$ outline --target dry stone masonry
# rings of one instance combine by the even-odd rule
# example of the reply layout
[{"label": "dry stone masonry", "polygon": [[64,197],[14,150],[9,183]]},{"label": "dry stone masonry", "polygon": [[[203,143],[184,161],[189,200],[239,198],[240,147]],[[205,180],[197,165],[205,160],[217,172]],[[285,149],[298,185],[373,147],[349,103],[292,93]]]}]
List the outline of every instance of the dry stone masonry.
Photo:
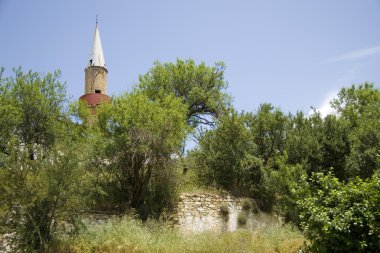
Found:
[{"label": "dry stone masonry", "polygon": [[[194,233],[208,231],[217,231],[221,232],[228,231],[234,231],[239,229],[238,220],[238,215],[242,210],[243,198],[238,198],[228,195],[221,195],[210,193],[197,194],[193,193],[184,193],[180,195],[178,206],[176,210],[175,222],[176,222],[179,230],[184,233]],[[247,214],[247,224],[242,228],[254,231],[259,231],[260,228],[270,226],[281,226],[281,219],[273,215],[260,212],[256,213],[249,211]],[[228,206],[228,215],[223,215],[221,211],[222,206]]]},{"label": "dry stone masonry", "polygon": [[[234,231],[237,227],[237,216],[241,209],[241,199],[236,198],[228,195],[221,196],[216,194],[209,193],[199,194],[185,193],[180,195],[180,200],[177,209],[177,222],[180,230],[184,232],[200,232],[209,230]],[[228,212],[227,217],[221,213],[221,206],[228,206]]]}]

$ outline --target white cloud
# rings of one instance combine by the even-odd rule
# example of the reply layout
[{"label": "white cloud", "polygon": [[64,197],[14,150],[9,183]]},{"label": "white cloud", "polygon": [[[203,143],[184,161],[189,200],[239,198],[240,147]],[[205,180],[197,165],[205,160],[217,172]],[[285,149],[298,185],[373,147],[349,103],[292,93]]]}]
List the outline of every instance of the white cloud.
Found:
[{"label": "white cloud", "polygon": [[369,57],[375,55],[380,54],[380,46],[377,46],[373,47],[357,50],[338,56],[327,60],[327,62],[336,62],[348,60],[352,60],[362,58]]},{"label": "white cloud", "polygon": [[[321,115],[323,118],[330,114],[334,114],[336,113],[334,109],[331,107],[330,102],[335,98],[337,98],[338,91],[331,91],[333,92],[329,92],[325,97],[323,101],[316,109]],[[310,115],[314,113],[314,109],[309,112],[309,116]]]}]

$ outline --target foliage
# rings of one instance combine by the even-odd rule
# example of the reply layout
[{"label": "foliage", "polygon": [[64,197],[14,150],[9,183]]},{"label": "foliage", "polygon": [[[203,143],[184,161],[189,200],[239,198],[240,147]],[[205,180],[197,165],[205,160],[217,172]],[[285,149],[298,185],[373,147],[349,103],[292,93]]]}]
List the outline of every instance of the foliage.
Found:
[{"label": "foliage", "polygon": [[[109,175],[111,185],[120,193],[120,201],[125,202],[131,207],[138,209],[139,213],[144,216],[153,212],[159,212],[164,207],[169,205],[171,197],[175,190],[175,173],[172,162],[172,156],[178,152],[187,133],[185,108],[179,99],[168,96],[159,101],[152,101],[144,93],[131,93],[115,98],[112,105],[106,105],[99,109],[99,125],[105,141],[105,157],[110,163],[103,168]],[[154,205],[158,206],[156,211]]]},{"label": "foliage", "polygon": [[80,252],[82,253],[93,252],[169,252],[178,253],[205,252],[215,253],[224,252],[294,252],[303,246],[303,236],[297,230],[290,226],[272,228],[253,234],[249,231],[241,230],[235,232],[225,233],[209,232],[197,234],[182,234],[176,229],[166,226],[166,224],[154,222],[141,223],[140,221],[125,217],[125,218],[111,220],[104,225],[99,225],[91,227],[86,231],[82,232],[78,237],[65,241],[51,251],[54,252]]},{"label": "foliage", "polygon": [[221,116],[218,121],[215,129],[207,131],[199,140],[199,148],[192,154],[197,166],[200,177],[205,183],[207,185],[215,185],[227,190],[236,190],[242,188],[243,178],[243,168],[250,152],[252,152],[255,146],[249,137],[249,131],[246,125],[246,116],[243,114],[239,114],[235,111],[231,110],[228,114]]},{"label": "foliage", "polygon": [[380,166],[380,120],[379,122],[380,114],[380,107],[373,109],[377,110],[376,115],[371,116],[371,119],[367,119],[360,122],[357,128],[350,133],[349,137],[350,147],[351,151],[347,158],[345,170],[346,177],[349,178],[356,176],[360,176],[362,178],[367,178],[371,176]]},{"label": "foliage", "polygon": [[53,145],[56,139],[68,133],[65,130],[68,123],[67,115],[63,112],[67,102],[65,84],[60,83],[58,79],[60,76],[60,70],[53,73],[49,73],[43,76],[38,73],[30,71],[26,73],[22,72],[21,68],[14,69],[14,76],[4,78],[0,77],[0,152],[8,152],[6,149],[7,144],[13,135],[17,136],[21,143],[31,146],[37,144],[47,147]]},{"label": "foliage", "polygon": [[27,149],[21,150],[10,147],[11,152],[4,165],[0,169],[0,211],[0,222],[7,233],[13,234],[11,241],[14,248],[29,252],[42,249],[55,238],[57,232],[65,221],[73,222],[79,213],[87,209],[90,205],[91,177],[84,168],[86,157],[85,146],[71,143],[55,145],[48,150],[37,149],[37,160],[29,160],[29,153]]},{"label": "foliage", "polygon": [[139,77],[139,82],[138,89],[145,92],[148,97],[154,100],[163,98],[169,95],[173,95],[178,98],[180,98],[187,108],[186,114],[188,123],[193,126],[200,124],[213,124],[213,117],[217,117],[222,114],[226,106],[229,106],[230,100],[228,96],[223,91],[228,87],[224,77],[225,66],[222,62],[216,63],[213,67],[209,67],[203,62],[198,65],[192,60],[183,60],[177,59],[177,63],[165,63],[155,62],[154,67],[150,69],[147,73]]},{"label": "foliage", "polygon": [[359,178],[352,180],[346,184],[340,181],[331,173],[324,175],[321,173],[314,173],[309,182],[305,177],[294,192],[297,200],[297,207],[300,213],[301,226],[306,236],[311,242],[311,250],[317,252],[376,252],[380,247],[380,222],[378,218],[380,215],[380,178],[379,174],[373,175],[371,179],[364,181]]},{"label": "foliage", "polygon": [[0,217],[2,230],[12,235],[10,239],[15,249],[28,252],[44,248],[55,236],[62,221],[73,222],[78,214],[89,206],[91,193],[91,177],[85,169],[91,148],[82,144],[75,126],[70,120],[66,108],[68,100],[66,94],[65,85],[58,81],[60,71],[44,75],[30,71],[25,73],[19,68],[14,70],[14,76],[3,78],[0,74]]},{"label": "foliage", "polygon": [[269,104],[262,104],[258,109],[257,113],[252,116],[250,121],[249,126],[252,132],[252,137],[254,142],[257,146],[257,156],[261,158],[265,166],[269,165],[269,166],[273,167],[275,165],[276,159],[278,156],[283,154],[285,137],[285,133],[287,125],[288,119],[282,112],[280,109],[276,108]]},{"label": "foliage", "polygon": [[251,211],[252,207],[253,209],[253,204],[251,200],[249,199],[244,199],[242,203],[242,209],[245,211]]},{"label": "foliage", "polygon": [[[175,166],[178,174],[180,174],[178,187],[178,191],[181,192],[201,192],[204,190],[209,190],[211,189],[206,189],[207,187],[199,180],[199,176],[196,170],[196,160],[192,159],[191,155],[187,155],[187,156],[176,159],[176,161]],[[212,188],[211,190],[215,191],[216,189]]]},{"label": "foliage", "polygon": [[295,116],[290,115],[290,123],[286,132],[285,151],[287,155],[287,163],[294,165],[301,164],[306,169],[308,173],[319,171],[321,170],[321,164],[323,160],[323,147],[321,141],[322,137],[323,121],[320,114],[316,112],[309,116],[304,115],[302,112],[297,112]]},{"label": "foliage", "polygon": [[347,178],[358,176],[362,178],[369,178],[379,166],[380,134],[380,93],[379,89],[375,88],[373,84],[365,83],[360,85],[342,89],[338,94],[338,98],[332,101],[332,105],[342,117],[347,120],[350,130],[348,139],[350,146],[350,152],[347,156],[347,162],[345,168],[346,179]]},{"label": "foliage", "polygon": [[309,117],[305,117],[300,113],[292,117],[291,126],[287,133],[286,144],[286,150],[289,159],[288,162],[292,164],[301,163],[307,171],[309,175],[313,172],[325,172],[331,168],[339,179],[344,180],[348,180],[356,176],[363,178],[369,178],[379,166],[380,134],[380,92],[373,84],[366,83],[358,85],[354,85],[348,88],[342,88],[338,94],[338,98],[334,99],[331,103],[333,107],[336,111],[336,115],[329,115],[322,119],[319,113],[315,112]]},{"label": "foliage", "polygon": [[227,204],[224,204],[220,206],[220,212],[222,216],[228,219],[229,213],[229,211],[230,213],[229,208]]},{"label": "foliage", "polygon": [[298,212],[296,211],[295,204],[296,199],[291,195],[291,190],[298,185],[302,177],[302,176],[306,176],[306,172],[301,165],[286,165],[282,164],[278,170],[267,170],[264,174],[264,188],[263,190],[267,200],[266,203],[267,210],[271,210],[273,206],[274,211],[280,215],[284,218],[286,222],[291,221],[296,224],[299,224]]},{"label": "foliage", "polygon": [[247,223],[249,214],[248,213],[246,210],[242,210],[244,211],[239,212],[237,219],[237,223],[239,227],[242,227],[246,225]]},{"label": "foliage", "polygon": [[380,99],[380,91],[374,87],[374,85],[370,83],[365,83],[356,86],[354,85],[348,88],[342,88],[338,94],[338,98],[334,99],[331,103],[332,107],[343,117],[348,120],[353,127],[357,126],[361,118],[367,114],[369,109],[373,107],[379,107]]},{"label": "foliage", "polygon": [[321,141],[320,142],[322,146],[322,154],[323,158],[321,162],[321,167],[326,169],[333,168],[334,174],[340,179],[346,179],[348,175],[345,175],[346,158],[350,151],[348,136],[349,131],[348,126],[348,122],[344,118],[333,115],[327,115],[323,122]]}]

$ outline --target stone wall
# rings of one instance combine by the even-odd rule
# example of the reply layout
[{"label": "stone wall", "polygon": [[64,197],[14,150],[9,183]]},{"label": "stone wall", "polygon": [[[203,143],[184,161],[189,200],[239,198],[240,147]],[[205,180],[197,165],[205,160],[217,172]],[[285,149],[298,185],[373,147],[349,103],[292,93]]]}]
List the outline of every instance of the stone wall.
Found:
[{"label": "stone wall", "polygon": [[[228,231],[234,231],[238,229],[248,229],[252,231],[259,231],[261,228],[271,226],[282,226],[282,219],[271,214],[261,212],[254,206],[253,208],[258,212],[252,212],[252,209],[246,212],[247,222],[243,227],[238,227],[238,215],[242,210],[243,198],[238,198],[228,195],[221,195],[209,193],[196,194],[190,193],[184,193],[180,195],[178,206],[176,209],[175,221],[179,230],[184,233],[192,233],[196,232],[213,231],[221,232]],[[228,216],[222,214],[220,209],[223,205],[228,207]],[[252,203],[254,204],[254,200],[252,199]]]},{"label": "stone wall", "polygon": [[[209,230],[224,231],[233,231],[237,229],[237,214],[242,210],[241,204],[242,200],[228,195],[223,195],[225,196],[210,193],[196,194],[188,193],[180,194],[180,198],[178,206],[176,210],[176,222],[180,230],[184,232],[201,232]],[[221,213],[220,209],[222,205],[228,206],[229,213],[227,217]]]}]

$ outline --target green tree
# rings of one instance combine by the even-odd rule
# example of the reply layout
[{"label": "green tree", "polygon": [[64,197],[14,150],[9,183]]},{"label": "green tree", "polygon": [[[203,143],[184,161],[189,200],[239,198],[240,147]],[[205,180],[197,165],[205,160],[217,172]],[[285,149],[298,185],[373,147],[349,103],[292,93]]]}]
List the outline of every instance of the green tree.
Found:
[{"label": "green tree", "polygon": [[348,139],[350,150],[346,160],[345,174],[350,178],[356,176],[366,178],[370,177],[379,166],[380,134],[380,92],[373,84],[365,83],[360,85],[342,89],[339,93],[337,98],[332,103],[333,106],[337,111],[348,123],[349,128]]},{"label": "green tree", "polygon": [[322,146],[322,150],[323,158],[321,164],[322,168],[333,168],[334,173],[340,180],[346,179],[345,170],[346,162],[346,158],[350,152],[349,140],[348,139],[349,130],[347,122],[344,118],[333,115],[328,115],[323,122],[322,134],[322,138],[320,142]]},{"label": "green tree", "polygon": [[287,163],[294,165],[301,164],[309,172],[313,171],[315,172],[320,170],[320,166],[323,158],[322,145],[321,141],[322,137],[323,122],[320,113],[314,113],[308,117],[301,112],[298,112],[295,116],[291,116],[289,127],[286,131],[285,149],[287,154]]},{"label": "green tree", "polygon": [[[174,176],[172,168],[172,157],[177,154],[188,132],[188,128],[186,124],[186,108],[180,100],[171,95],[164,97],[160,100],[151,101],[144,93],[138,92],[123,95],[114,99],[112,105],[106,105],[99,109],[98,122],[106,143],[105,157],[109,163],[105,168],[112,182],[111,183],[120,195],[119,200],[138,210],[141,215],[145,216],[154,212],[158,213],[170,204],[172,194],[174,189],[173,184]],[[153,207],[156,203],[157,208]]]},{"label": "green tree", "polygon": [[193,60],[182,60],[178,59],[176,63],[165,63],[155,62],[154,67],[150,69],[147,73],[139,77],[139,82],[138,89],[144,91],[147,96],[154,100],[163,98],[169,95],[173,95],[181,100],[187,107],[186,115],[188,124],[195,126],[199,124],[213,125],[213,117],[217,117],[222,114],[225,108],[229,106],[230,102],[230,97],[223,92],[227,87],[227,83],[224,79],[225,66],[222,62],[216,63],[213,67],[209,67],[203,62],[197,66]]},{"label": "green tree", "polygon": [[349,125],[346,119],[332,114],[322,118],[318,112],[315,112],[306,118],[301,112],[291,117],[290,126],[287,131],[285,144],[288,157],[288,163],[293,164],[302,164],[309,174],[313,172],[322,172],[328,169],[333,168],[336,175],[341,179],[346,179],[345,167],[346,165],[346,159],[350,152],[349,133]]},{"label": "green tree", "polygon": [[358,176],[362,178],[369,178],[380,166],[380,120],[379,122],[380,114],[380,109],[377,105],[367,111],[355,129],[351,131],[349,135],[350,149],[350,153],[347,159],[345,171],[347,178]]},{"label": "green tree", "polygon": [[334,99],[331,103],[332,107],[343,117],[348,120],[352,127],[355,127],[359,124],[360,118],[364,116],[368,113],[368,109],[376,107],[378,108],[380,103],[380,91],[371,83],[364,83],[357,86],[353,85],[349,88],[342,88],[338,94],[338,98]]},{"label": "green tree", "polygon": [[209,130],[202,135],[199,139],[199,148],[193,152],[193,159],[195,159],[200,177],[207,185],[214,185],[227,190],[238,191],[242,191],[243,187],[243,183],[249,181],[245,177],[250,174],[260,175],[260,166],[254,166],[260,162],[250,156],[255,152],[255,146],[250,136],[250,132],[247,126],[247,115],[238,113],[231,109],[230,112],[220,117],[217,121],[215,129]]},{"label": "green tree", "polygon": [[257,145],[257,155],[262,158],[264,166],[267,166],[269,162],[274,166],[277,157],[283,154],[285,142],[285,134],[287,127],[288,119],[283,113],[280,109],[276,108],[269,104],[262,104],[258,109],[257,113],[253,115],[251,122],[249,124],[250,130],[251,128],[254,143]]}]

